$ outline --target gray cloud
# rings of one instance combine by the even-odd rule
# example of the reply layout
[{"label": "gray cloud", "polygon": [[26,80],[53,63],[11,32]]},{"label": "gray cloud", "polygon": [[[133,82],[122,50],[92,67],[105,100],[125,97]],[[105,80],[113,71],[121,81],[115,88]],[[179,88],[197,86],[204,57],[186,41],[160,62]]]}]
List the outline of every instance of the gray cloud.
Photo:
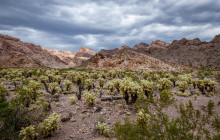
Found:
[{"label": "gray cloud", "polygon": [[179,1],[173,0],[130,0],[126,1],[122,0],[96,0],[92,1],[88,0],[75,1],[61,0],[37,0],[2,0],[0,7],[0,33],[17,37],[24,41],[40,45],[51,49],[55,49],[76,51],[82,46],[94,49],[95,51],[99,51],[101,49],[110,49],[122,46],[124,44],[131,46],[141,42],[152,43],[150,42],[159,39],[168,42],[185,37],[191,39],[199,37],[201,40],[208,41],[213,38],[216,34],[220,34],[220,2],[215,0],[196,0],[198,1],[184,0]]}]

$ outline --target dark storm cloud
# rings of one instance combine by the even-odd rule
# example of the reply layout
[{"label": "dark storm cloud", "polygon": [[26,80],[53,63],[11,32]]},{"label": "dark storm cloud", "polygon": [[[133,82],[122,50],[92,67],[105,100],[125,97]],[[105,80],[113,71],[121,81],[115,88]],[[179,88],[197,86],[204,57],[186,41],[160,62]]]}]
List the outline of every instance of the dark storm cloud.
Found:
[{"label": "dark storm cloud", "polygon": [[141,42],[152,43],[150,42],[158,39],[169,42],[175,39],[180,39],[184,37],[191,39],[198,37],[202,40],[211,40],[215,35],[220,33],[220,2],[213,0],[196,0],[198,1],[184,0],[179,1],[173,0],[130,0],[126,1],[122,0],[92,0],[82,0],[78,1],[58,0],[1,0],[0,11],[0,33],[17,37],[24,41],[34,43],[51,49],[55,49],[77,51],[82,46],[91,48],[97,51],[101,49],[109,49],[122,46],[124,44],[131,46]]}]

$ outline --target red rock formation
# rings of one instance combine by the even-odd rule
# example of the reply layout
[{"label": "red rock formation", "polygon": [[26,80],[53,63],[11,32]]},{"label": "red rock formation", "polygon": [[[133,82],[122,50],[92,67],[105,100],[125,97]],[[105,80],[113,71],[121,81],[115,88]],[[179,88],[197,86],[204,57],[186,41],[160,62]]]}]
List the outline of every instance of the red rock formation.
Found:
[{"label": "red rock formation", "polygon": [[26,67],[33,68],[44,67],[59,68],[63,68],[75,66],[79,65],[84,61],[88,59],[96,53],[90,49],[80,49],[80,53],[79,51],[81,57],[85,56],[82,60],[82,58],[75,57],[76,53],[68,51],[51,50],[29,43],[25,43],[16,38],[8,36],[2,35],[0,35],[0,55],[1,53],[0,62],[0,67],[4,68],[9,67]]}]

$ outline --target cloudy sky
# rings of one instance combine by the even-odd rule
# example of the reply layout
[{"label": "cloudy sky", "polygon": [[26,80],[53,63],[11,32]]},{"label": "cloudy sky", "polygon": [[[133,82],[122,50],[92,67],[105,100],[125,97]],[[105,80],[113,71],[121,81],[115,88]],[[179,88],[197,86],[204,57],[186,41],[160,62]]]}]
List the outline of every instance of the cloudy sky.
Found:
[{"label": "cloudy sky", "polygon": [[119,47],[125,44],[132,46],[144,42],[149,44],[153,41],[157,39],[168,42],[186,37],[188,39],[199,38],[203,41],[210,41],[216,34],[220,34],[220,0],[133,0],[0,0],[0,34],[9,35],[19,38],[23,41],[33,43],[50,49],[54,49],[76,51],[82,46],[90,48],[96,51],[103,49],[110,49]]}]

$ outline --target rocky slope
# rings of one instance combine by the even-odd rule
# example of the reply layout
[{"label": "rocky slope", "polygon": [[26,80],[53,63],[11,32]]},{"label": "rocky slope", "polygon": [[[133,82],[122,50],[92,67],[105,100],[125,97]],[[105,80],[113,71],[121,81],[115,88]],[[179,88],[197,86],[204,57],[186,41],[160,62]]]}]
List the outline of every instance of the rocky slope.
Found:
[{"label": "rocky slope", "polygon": [[134,70],[169,70],[167,71],[175,70],[179,70],[185,67],[182,66],[165,63],[164,62],[160,60],[146,55],[135,51],[124,49],[123,50],[116,52],[118,53],[114,53],[111,55],[104,55],[100,53],[97,54],[87,61],[85,66],[88,68],[103,69],[107,69],[107,70],[111,69],[118,70],[127,70],[125,69]]},{"label": "rocky slope", "polygon": [[79,65],[84,61],[88,59],[92,56],[96,53],[90,49],[85,48],[83,47],[78,50],[80,51],[76,53],[68,51],[51,50],[29,43],[25,43],[16,38],[0,34],[0,67],[3,68],[13,67],[20,68],[38,68],[42,67],[59,68],[65,68]]},{"label": "rocky slope", "polygon": [[187,65],[200,68],[206,67],[204,68],[213,68],[220,69],[220,35],[217,35],[212,41],[208,42],[202,42],[197,38],[192,40],[188,40],[184,38],[180,40],[176,40],[174,41],[168,46],[164,50],[157,53],[148,52],[149,55],[156,58],[160,59],[164,61],[178,64]]},{"label": "rocky slope", "polygon": [[217,35],[212,41],[208,42],[202,42],[197,38],[193,40],[188,40],[184,38],[180,40],[174,40],[171,44],[158,40],[154,41],[149,45],[145,43],[141,43],[136,45],[132,48],[126,45],[122,46],[122,47],[111,50],[101,50],[98,54],[94,56],[83,64],[83,66],[87,66],[89,68],[112,69],[152,69],[156,70],[159,69],[170,70],[186,68],[185,66],[191,66],[201,68],[205,67],[206,68],[213,68],[220,69],[220,35]]}]

